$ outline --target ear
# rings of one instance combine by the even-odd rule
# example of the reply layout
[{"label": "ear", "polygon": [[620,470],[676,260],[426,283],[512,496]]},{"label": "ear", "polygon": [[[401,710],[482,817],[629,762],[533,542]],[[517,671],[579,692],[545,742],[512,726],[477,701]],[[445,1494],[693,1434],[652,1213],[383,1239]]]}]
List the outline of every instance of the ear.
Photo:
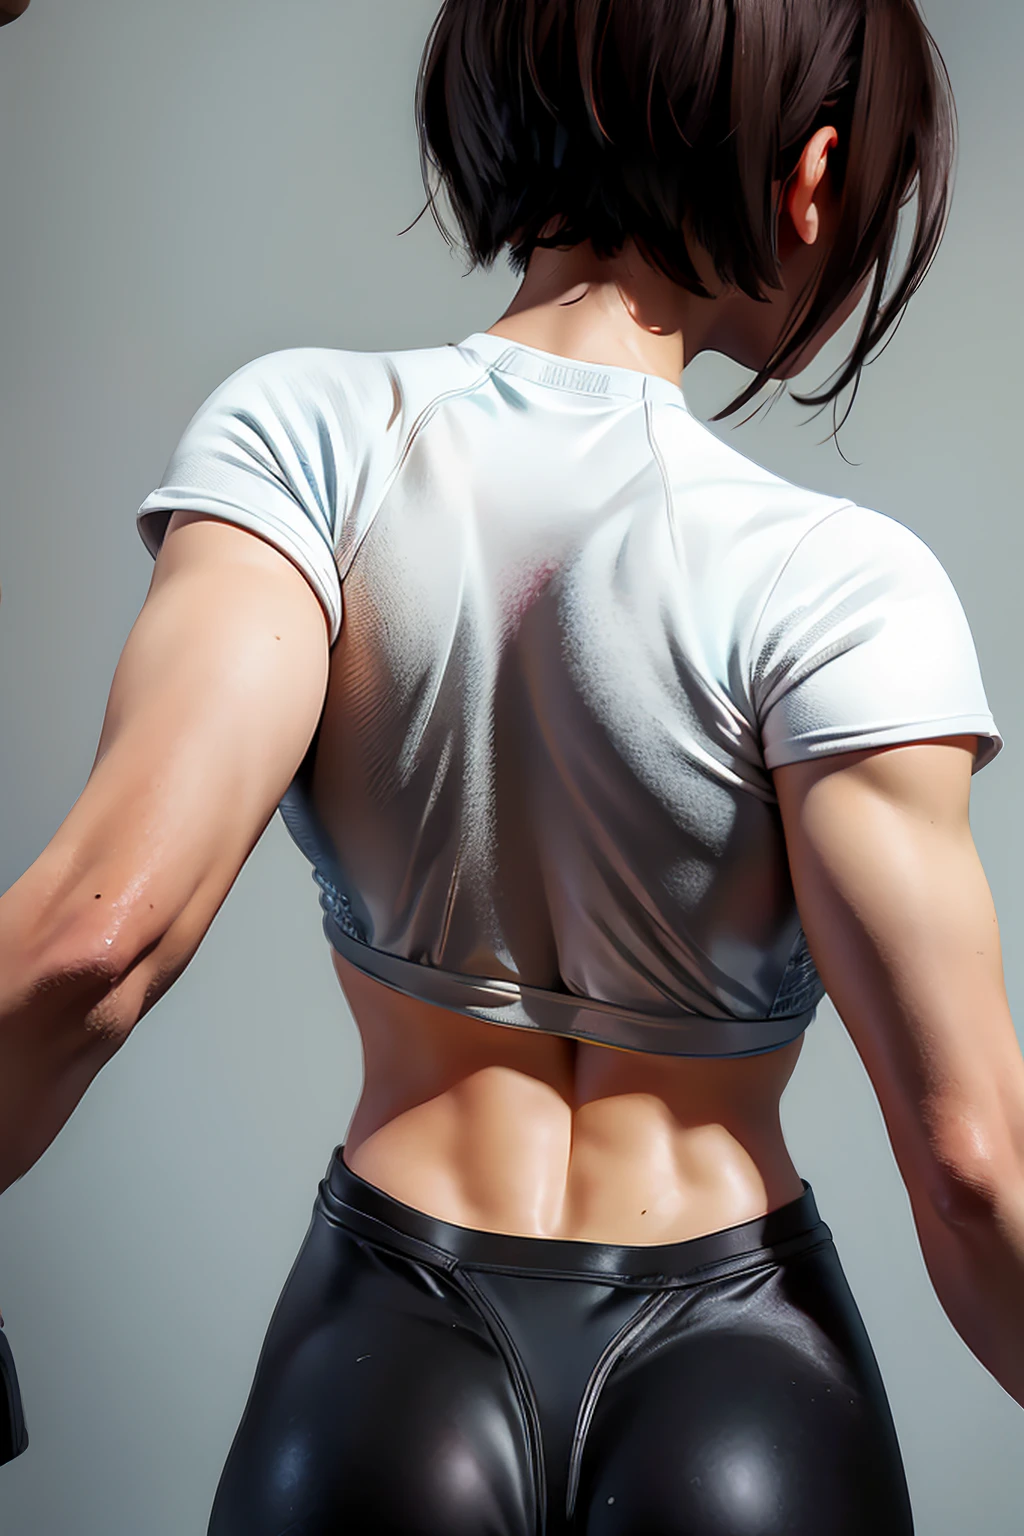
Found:
[{"label": "ear", "polygon": [[808,142],[792,175],[785,196],[785,205],[798,235],[808,245],[814,244],[818,236],[820,225],[819,211],[814,200],[827,168],[829,150],[838,147],[838,133],[834,127],[825,127],[818,130]]}]

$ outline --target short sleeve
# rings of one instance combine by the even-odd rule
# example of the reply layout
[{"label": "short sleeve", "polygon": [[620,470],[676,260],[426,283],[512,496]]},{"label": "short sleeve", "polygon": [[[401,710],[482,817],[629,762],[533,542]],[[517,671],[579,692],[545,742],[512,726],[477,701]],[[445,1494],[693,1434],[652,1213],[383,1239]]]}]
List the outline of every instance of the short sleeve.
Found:
[{"label": "short sleeve", "polygon": [[1004,744],[988,705],[971,629],[957,593],[937,557],[922,539],[893,519],[862,507],[847,504],[822,518],[800,539],[773,585],[752,636],[751,689],[768,769],[829,754],[953,735],[978,735],[974,772],[993,760]]},{"label": "short sleeve", "polygon": [[145,499],[137,514],[137,526],[148,551],[156,557],[173,510],[190,510],[218,517],[260,535],[287,556],[306,576],[325,610],[332,646],[341,628],[342,599],[337,552],[342,525],[358,478],[361,443],[349,396],[338,379],[337,355],[320,348],[296,348],[266,355],[242,367],[211,393],[189,423],[169,460],[161,486]]}]

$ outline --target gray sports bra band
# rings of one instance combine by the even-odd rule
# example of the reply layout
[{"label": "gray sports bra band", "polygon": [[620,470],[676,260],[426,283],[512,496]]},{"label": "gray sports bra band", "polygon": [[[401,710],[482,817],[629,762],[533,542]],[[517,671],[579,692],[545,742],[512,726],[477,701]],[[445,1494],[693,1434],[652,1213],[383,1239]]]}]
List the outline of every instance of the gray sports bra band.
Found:
[{"label": "gray sports bra band", "polygon": [[450,971],[382,951],[366,943],[343,888],[346,883],[319,815],[306,796],[302,783],[308,759],[282,799],[279,810],[292,836],[310,862],[313,881],[319,889],[324,935],[337,952],[362,972],[405,995],[492,1023],[585,1040],[627,1050],[676,1056],[725,1057],[764,1054],[787,1045],[800,1036],[813,1020],[821,992],[820,986],[808,988],[795,957],[791,957],[792,985],[780,984],[776,1006],[810,995],[814,1001],[797,1013],[780,1012],[763,1019],[718,1018],[679,1011],[664,1015],[628,1010],[608,1002],[502,980]]},{"label": "gray sports bra band", "polygon": [[667,1016],[624,1010],[615,1004],[524,985],[451,972],[382,952],[353,937],[342,925],[342,921],[329,910],[324,913],[323,932],[339,954],[363,972],[405,995],[493,1023],[586,1040],[627,1050],[669,1055],[711,1057],[760,1055],[782,1047],[800,1036],[814,1017],[814,1007],[800,1013],[759,1020],[718,1018],[678,1013]]}]

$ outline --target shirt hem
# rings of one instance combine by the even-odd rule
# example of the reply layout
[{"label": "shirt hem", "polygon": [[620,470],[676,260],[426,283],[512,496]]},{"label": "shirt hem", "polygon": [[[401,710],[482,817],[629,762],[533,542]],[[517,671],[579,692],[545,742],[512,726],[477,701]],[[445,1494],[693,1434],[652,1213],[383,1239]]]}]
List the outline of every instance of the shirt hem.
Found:
[{"label": "shirt hem", "polygon": [[990,714],[968,714],[939,717],[853,732],[836,732],[826,729],[774,744],[765,751],[765,766],[770,769],[825,756],[903,743],[923,742],[950,735],[975,734],[980,738],[972,773],[976,773],[998,755],[1005,743]]},{"label": "shirt hem", "polygon": [[358,969],[404,995],[491,1023],[587,1041],[617,1049],[670,1056],[726,1058],[766,1054],[790,1044],[803,1033],[815,1015],[817,1003],[795,1014],[756,1019],[710,1016],[679,1011],[673,1014],[646,1013],[619,1007],[613,1003],[511,982],[450,972],[375,949],[345,931],[338,919],[328,910],[323,919],[323,932],[335,950]]},{"label": "shirt hem", "polygon": [[[146,499],[135,516],[140,534],[150,553],[155,556],[159,549],[170,515],[176,510],[201,512],[260,536],[289,559],[301,571],[319,599],[328,622],[330,646],[336,640],[341,628],[341,603],[330,585],[327,563],[315,557],[311,550],[264,516],[212,498],[208,495],[186,494],[173,497],[160,496]],[[158,537],[145,524],[147,518],[160,514],[166,518]]]}]

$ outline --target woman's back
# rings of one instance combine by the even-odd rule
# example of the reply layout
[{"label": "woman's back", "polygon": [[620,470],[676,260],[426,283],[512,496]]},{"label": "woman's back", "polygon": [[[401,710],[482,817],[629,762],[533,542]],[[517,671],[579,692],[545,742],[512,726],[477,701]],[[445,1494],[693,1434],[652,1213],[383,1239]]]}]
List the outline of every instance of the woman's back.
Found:
[{"label": "woman's back", "polygon": [[[424,168],[438,172],[476,265],[505,251],[525,282],[496,330],[448,347],[366,355],[306,347],[260,359],[230,378],[196,415],[140,523],[158,568],[117,671],[90,783],[44,854],[0,902],[0,1188],[33,1164],[99,1069],[187,964],[276,805],[315,869],[337,969],[362,1029],[367,1075],[345,1145],[336,1148],[270,1327],[211,1515],[210,1536],[353,1530],[717,1536],[783,1527],[790,1536],[910,1536],[913,1513],[882,1379],[831,1237],[780,1135],[779,1098],[826,985],[874,1082],[939,1299],[977,1356],[1024,1403],[1024,1066],[1006,1005],[995,916],[967,822],[970,777],[1000,746],[957,595],[929,550],[891,518],[781,482],[720,444],[687,413],[677,379],[700,351],[720,350],[757,375],[730,409],[803,369],[872,288],[853,351],[817,404],[835,401],[904,312],[941,240],[953,155],[953,107],[923,22],[910,0],[646,5],[620,0],[493,6],[446,0],[425,52],[417,103]],[[917,188],[917,219],[905,268],[886,297],[901,211]]]},{"label": "woman's back", "polygon": [[676,1240],[756,1216],[801,1192],[779,1129],[778,1102],[823,989],[800,928],[772,770],[816,756],[974,730],[987,762],[999,747],[962,608],[929,549],[890,518],[782,481],[719,441],[690,415],[678,386],[649,372],[575,362],[490,332],[456,346],[373,354],[303,348],[262,358],[232,376],[195,416],[139,522],[152,549],[174,506],[234,519],[276,544],[307,572],[331,618],[331,674],[317,736],[281,808],[322,889],[325,930],[364,1039],[367,1077],[345,1150],[351,1166],[401,1199],[461,1224],[631,1242]]}]

